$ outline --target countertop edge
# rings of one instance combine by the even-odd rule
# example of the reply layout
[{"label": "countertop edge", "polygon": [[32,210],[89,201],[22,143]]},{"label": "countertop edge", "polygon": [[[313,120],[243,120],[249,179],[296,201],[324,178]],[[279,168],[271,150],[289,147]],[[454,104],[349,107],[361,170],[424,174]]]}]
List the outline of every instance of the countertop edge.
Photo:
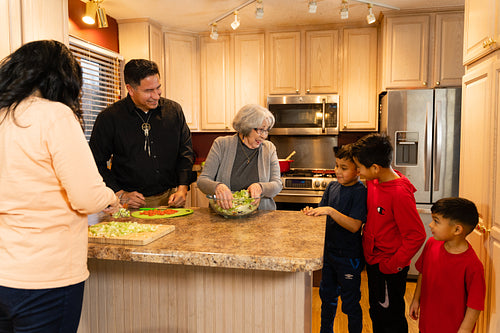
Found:
[{"label": "countertop edge", "polygon": [[93,259],[123,261],[152,263],[185,265],[205,267],[215,267],[257,270],[279,271],[286,272],[309,272],[321,269],[323,264],[323,258],[293,258],[279,257],[257,256],[249,256],[213,253],[175,251],[153,252],[136,248],[130,249],[107,247],[94,252],[91,247],[89,249],[88,258]]}]

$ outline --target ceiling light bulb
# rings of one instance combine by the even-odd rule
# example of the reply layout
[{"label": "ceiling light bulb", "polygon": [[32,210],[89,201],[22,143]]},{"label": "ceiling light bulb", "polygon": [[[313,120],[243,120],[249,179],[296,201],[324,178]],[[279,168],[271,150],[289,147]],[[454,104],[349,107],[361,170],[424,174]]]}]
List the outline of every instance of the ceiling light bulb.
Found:
[{"label": "ceiling light bulb", "polygon": [[235,30],[240,26],[240,21],[238,16],[238,12],[236,11],[235,10],[234,15],[235,19],[234,20],[231,24],[232,29]]},{"label": "ceiling light bulb", "polygon": [[348,5],[347,0],[342,0],[342,6],[340,12],[341,19],[348,19],[349,14],[348,9]]},{"label": "ceiling light bulb", "polygon": [[366,18],[368,24],[371,24],[375,22],[376,20],[375,16],[372,11],[372,4],[368,4],[369,12],[369,13]]},{"label": "ceiling light bulb", "polygon": [[214,40],[217,40],[218,38],[217,25],[218,24],[214,23],[213,22],[211,31],[210,36],[210,38]]},{"label": "ceiling light bulb", "polygon": [[263,0],[257,0],[256,3],[255,17],[258,19],[262,19],[264,15]]},{"label": "ceiling light bulb", "polygon": [[96,4],[93,0],[89,0],[86,4],[86,7],[85,14],[82,18],[83,22],[87,24],[91,25],[95,23],[95,19],[97,8],[97,2]]},{"label": "ceiling light bulb", "polygon": [[309,13],[316,13],[317,9],[317,2],[314,0],[310,0],[309,3],[308,7],[309,9]]}]

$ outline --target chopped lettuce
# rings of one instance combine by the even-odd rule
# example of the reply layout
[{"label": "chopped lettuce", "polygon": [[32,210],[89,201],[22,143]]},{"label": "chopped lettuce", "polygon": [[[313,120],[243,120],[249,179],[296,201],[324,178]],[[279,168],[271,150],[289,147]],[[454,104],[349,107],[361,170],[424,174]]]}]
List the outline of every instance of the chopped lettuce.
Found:
[{"label": "chopped lettuce", "polygon": [[215,202],[212,206],[215,210],[227,216],[239,216],[246,215],[256,210],[259,206],[260,200],[251,197],[248,190],[243,190],[234,192],[233,195],[232,207],[230,209],[226,209],[222,208],[219,204]]},{"label": "chopped lettuce", "polygon": [[88,232],[89,236],[96,237],[105,237],[109,238],[118,237],[134,233],[153,232],[158,229],[158,225],[145,224],[141,224],[136,222],[109,222],[90,226]]}]

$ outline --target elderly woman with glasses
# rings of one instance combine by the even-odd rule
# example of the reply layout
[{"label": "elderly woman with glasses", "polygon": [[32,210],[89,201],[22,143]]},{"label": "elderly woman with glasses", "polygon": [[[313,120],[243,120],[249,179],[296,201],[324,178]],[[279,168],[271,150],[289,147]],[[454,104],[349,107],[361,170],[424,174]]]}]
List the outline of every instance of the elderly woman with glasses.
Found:
[{"label": "elderly woman with glasses", "polygon": [[266,140],[269,131],[274,124],[275,119],[270,111],[260,105],[250,104],[242,107],[238,112],[233,121],[233,127],[237,133],[232,136],[218,137],[213,144],[205,162],[204,169],[197,182],[199,189],[206,194],[215,194],[217,198],[221,200],[221,206],[228,209],[231,204],[232,192],[247,189],[253,198],[262,197],[258,208],[262,210],[273,210],[277,208],[273,199],[282,189],[279,164],[275,146],[271,142]]}]

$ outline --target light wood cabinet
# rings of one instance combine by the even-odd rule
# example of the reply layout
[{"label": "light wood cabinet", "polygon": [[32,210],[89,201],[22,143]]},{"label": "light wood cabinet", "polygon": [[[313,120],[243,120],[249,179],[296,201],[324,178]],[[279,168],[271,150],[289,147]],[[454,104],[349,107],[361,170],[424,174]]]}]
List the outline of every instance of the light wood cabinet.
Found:
[{"label": "light wood cabinet", "polygon": [[434,45],[433,49],[431,71],[432,69],[431,87],[446,87],[461,86],[464,73],[464,67],[462,63],[462,57],[464,26],[464,16],[463,12],[454,12],[450,13],[439,13],[435,15],[435,22]]},{"label": "light wood cabinet", "polygon": [[464,65],[469,64],[479,59],[485,55],[495,50],[500,48],[500,0],[465,0],[465,27],[464,32],[463,61]]},{"label": "light wood cabinet", "polygon": [[201,130],[230,130],[234,107],[233,97],[234,87],[230,73],[230,40],[228,36],[219,36],[218,40],[213,40],[208,37],[201,37],[200,43],[201,83]]},{"label": "light wood cabinet", "polygon": [[269,94],[295,94],[300,92],[300,70],[301,66],[300,45],[300,32],[279,32],[270,34],[270,48],[269,66],[270,70],[269,77]]},{"label": "light wood cabinet", "polygon": [[119,38],[120,54],[123,55],[126,61],[133,59],[147,59],[156,62],[160,69],[160,73],[163,73],[163,49],[161,28],[147,20],[134,20],[128,21],[120,22],[118,26],[119,30]]},{"label": "light wood cabinet", "polygon": [[305,31],[305,42],[301,41],[302,32],[278,32],[269,34],[269,73],[268,77],[269,85],[269,94],[309,94],[334,93],[338,92],[338,49],[339,39],[337,30],[326,30],[322,31]]},{"label": "light wood cabinet", "polygon": [[430,15],[418,15],[414,16],[387,17],[383,23],[383,36],[384,40],[383,59],[383,90],[390,88],[406,88],[410,87],[425,88],[429,86],[428,81],[428,71],[429,35]]},{"label": "light wood cabinet", "polygon": [[339,57],[338,50],[338,41],[339,39],[337,30],[327,30],[323,31],[310,31],[306,32],[306,44],[305,48],[306,58],[305,85],[306,93],[320,94],[323,93],[333,93],[338,91],[338,71],[339,73],[338,62]]},{"label": "light wood cabinet", "polygon": [[500,331],[500,315],[497,310],[496,300],[500,298],[500,277],[497,273],[500,269],[500,143],[498,139],[500,132],[498,126],[500,122],[500,50],[469,66],[463,80],[463,94],[461,130],[460,173],[460,196],[467,198],[475,202],[478,208],[481,219],[479,226],[468,237],[469,241],[484,265],[487,288],[487,297],[484,310],[481,315],[476,328],[478,332],[492,333]]},{"label": "light wood cabinet", "polygon": [[166,97],[175,101],[181,105],[188,125],[191,130],[195,130],[199,129],[200,108],[200,85],[198,55],[198,39],[196,36],[180,34],[165,33],[164,37],[165,45],[165,91]]},{"label": "light wood cabinet", "polygon": [[132,59],[147,59],[153,61],[158,65],[162,87],[165,87],[165,81],[163,57],[163,38],[161,29],[158,25],[154,24],[147,19],[140,19],[138,20],[126,20],[118,24],[119,34],[119,42],[120,54],[124,56],[125,62],[127,62]]},{"label": "light wood cabinet", "polygon": [[264,82],[265,82],[264,73],[264,34],[246,34],[242,35],[235,35],[234,40],[234,52],[235,102],[234,111],[236,112],[243,106],[247,104],[259,104],[266,107],[266,100]]},{"label": "light wood cabinet", "polygon": [[358,29],[345,29],[343,33],[342,82],[341,104],[340,113],[340,129],[343,131],[355,130],[356,131],[374,131],[378,129],[378,103],[376,87],[377,61],[377,28],[360,28]]},{"label": "light wood cabinet", "polygon": [[0,59],[3,59],[22,45],[31,41],[48,39],[60,41],[68,45],[69,41],[69,18],[68,5],[67,1],[54,0],[38,1],[34,0],[18,1],[6,1],[0,1],[0,31],[3,31],[0,41]]},{"label": "light wood cabinet", "polygon": [[383,39],[382,44],[382,77],[381,90],[404,88],[427,88],[460,86],[464,71],[462,63],[463,28],[463,12],[452,11],[415,15],[390,16],[384,19],[382,30]]}]

